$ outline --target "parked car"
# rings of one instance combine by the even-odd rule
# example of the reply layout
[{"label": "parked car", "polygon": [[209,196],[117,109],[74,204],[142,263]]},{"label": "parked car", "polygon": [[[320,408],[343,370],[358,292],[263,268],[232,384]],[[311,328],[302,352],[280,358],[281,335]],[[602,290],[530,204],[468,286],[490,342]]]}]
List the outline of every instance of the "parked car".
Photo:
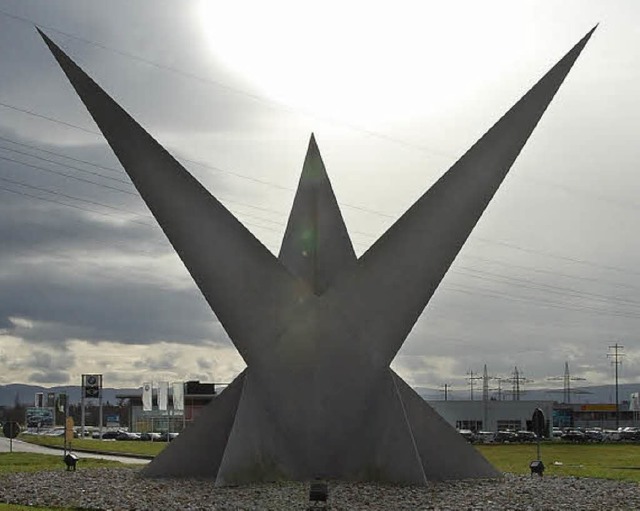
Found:
[{"label": "parked car", "polygon": [[537,441],[537,436],[535,432],[522,430],[516,433],[516,441],[519,442],[533,442]]},{"label": "parked car", "polygon": [[469,443],[473,443],[476,439],[476,435],[470,430],[466,429],[459,429],[458,431]]},{"label": "parked car", "polygon": [[161,439],[161,433],[151,432],[140,433],[140,440],[145,441],[157,441]]},{"label": "parked car", "polygon": [[506,443],[512,443],[517,441],[517,437],[515,432],[509,431],[498,431],[495,436],[495,442]]},{"label": "parked car", "polygon": [[[105,440],[115,440],[121,432],[122,431],[113,430],[115,431],[107,431],[102,433],[102,439]],[[98,436],[99,439],[100,437],[100,433],[96,432]]]},{"label": "parked car", "polygon": [[562,436],[561,435],[562,440],[572,442],[584,442],[588,440],[584,432],[576,429],[569,429],[564,432]]},{"label": "parked car", "polygon": [[495,442],[495,439],[496,435],[494,432],[490,431],[478,431],[476,434],[476,441],[479,443],[491,443]]},{"label": "parked car", "polygon": [[158,441],[163,441],[165,442],[174,440],[178,435],[179,434],[174,432],[170,433],[164,432],[160,434],[160,439],[159,437]]},{"label": "parked car", "polygon": [[140,440],[140,434],[126,431],[120,431],[116,437],[116,440],[123,441],[136,441]]},{"label": "parked car", "polygon": [[640,429],[633,427],[624,427],[619,432],[619,436],[620,440],[627,441],[640,441]]},{"label": "parked car", "polygon": [[605,435],[603,431],[599,429],[587,429],[585,432],[586,439],[591,442],[601,442],[605,440]]}]

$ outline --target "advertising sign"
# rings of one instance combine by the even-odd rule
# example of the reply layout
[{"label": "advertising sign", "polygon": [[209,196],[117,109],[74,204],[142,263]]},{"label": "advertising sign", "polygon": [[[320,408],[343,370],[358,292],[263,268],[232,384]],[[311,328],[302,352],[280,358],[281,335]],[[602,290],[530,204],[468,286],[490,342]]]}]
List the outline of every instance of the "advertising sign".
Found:
[{"label": "advertising sign", "polygon": [[173,406],[174,412],[184,412],[184,382],[174,382],[172,385],[173,402]]},{"label": "advertising sign", "polygon": [[112,428],[119,427],[120,425],[119,415],[108,415],[106,418],[106,427],[108,428]]},{"label": "advertising sign", "polygon": [[54,427],[54,408],[27,407],[25,414],[25,422],[28,428]]},{"label": "advertising sign", "polygon": [[98,374],[84,374],[83,377],[83,393],[85,398],[99,398],[101,394],[102,382],[102,375]]},{"label": "advertising sign", "polygon": [[164,381],[160,381],[158,384],[158,392],[157,396],[158,404],[158,409],[162,411],[167,411],[168,407],[168,382]]},{"label": "advertising sign", "polygon": [[143,385],[143,392],[142,397],[143,407],[143,411],[152,411],[152,384],[149,382],[144,382]]}]

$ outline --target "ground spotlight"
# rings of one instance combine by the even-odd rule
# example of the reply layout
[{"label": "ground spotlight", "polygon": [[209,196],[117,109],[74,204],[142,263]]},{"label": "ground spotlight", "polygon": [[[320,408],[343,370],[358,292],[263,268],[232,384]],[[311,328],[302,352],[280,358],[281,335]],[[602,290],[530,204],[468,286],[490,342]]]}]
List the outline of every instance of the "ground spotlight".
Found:
[{"label": "ground spotlight", "polygon": [[67,467],[67,471],[71,470],[76,471],[76,466],[78,459],[79,459],[77,455],[70,453],[69,453],[64,456],[63,460]]},{"label": "ground spotlight", "polygon": [[325,482],[319,481],[315,481],[310,484],[309,499],[310,503],[309,510],[317,509],[317,505],[321,505],[323,509],[328,509],[327,505],[328,495],[328,484]]}]

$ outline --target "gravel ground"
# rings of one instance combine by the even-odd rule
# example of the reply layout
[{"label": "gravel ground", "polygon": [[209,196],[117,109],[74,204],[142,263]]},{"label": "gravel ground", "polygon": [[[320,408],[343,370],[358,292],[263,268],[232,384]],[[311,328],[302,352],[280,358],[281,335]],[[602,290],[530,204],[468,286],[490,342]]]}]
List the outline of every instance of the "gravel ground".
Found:
[{"label": "gravel ground", "polygon": [[[210,481],[158,479],[152,480],[141,478],[135,469],[88,469],[75,472],[60,471],[29,474],[12,474],[0,476],[0,502],[45,506],[64,506],[95,510],[149,510],[158,511],[181,510],[306,510],[308,506],[308,484],[293,482],[255,485],[233,488],[214,488]],[[640,484],[596,479],[525,476],[506,474],[504,480],[492,480],[434,483],[426,487],[413,487],[376,484],[335,482],[329,483],[329,502],[331,510],[394,510],[599,510],[640,510]]]}]

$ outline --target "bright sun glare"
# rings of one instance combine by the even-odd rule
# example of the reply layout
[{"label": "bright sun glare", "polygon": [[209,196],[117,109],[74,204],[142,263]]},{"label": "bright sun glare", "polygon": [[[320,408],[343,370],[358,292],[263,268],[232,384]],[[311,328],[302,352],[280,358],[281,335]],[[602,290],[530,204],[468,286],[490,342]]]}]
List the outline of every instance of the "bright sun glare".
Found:
[{"label": "bright sun glare", "polygon": [[[199,13],[202,27],[214,53],[227,67],[249,80],[269,98],[305,111],[356,122],[383,122],[412,115],[418,107],[422,114],[427,114],[461,93],[468,78],[483,72],[473,58],[474,49],[455,34],[474,32],[476,20],[472,12],[462,18],[455,8],[438,6],[437,22],[433,14],[434,4],[414,1],[383,2],[338,1],[330,0],[314,3],[297,0],[278,0],[256,2],[235,1],[202,1]],[[451,25],[443,27],[442,17],[451,17]],[[464,67],[458,62],[464,56]]]}]

